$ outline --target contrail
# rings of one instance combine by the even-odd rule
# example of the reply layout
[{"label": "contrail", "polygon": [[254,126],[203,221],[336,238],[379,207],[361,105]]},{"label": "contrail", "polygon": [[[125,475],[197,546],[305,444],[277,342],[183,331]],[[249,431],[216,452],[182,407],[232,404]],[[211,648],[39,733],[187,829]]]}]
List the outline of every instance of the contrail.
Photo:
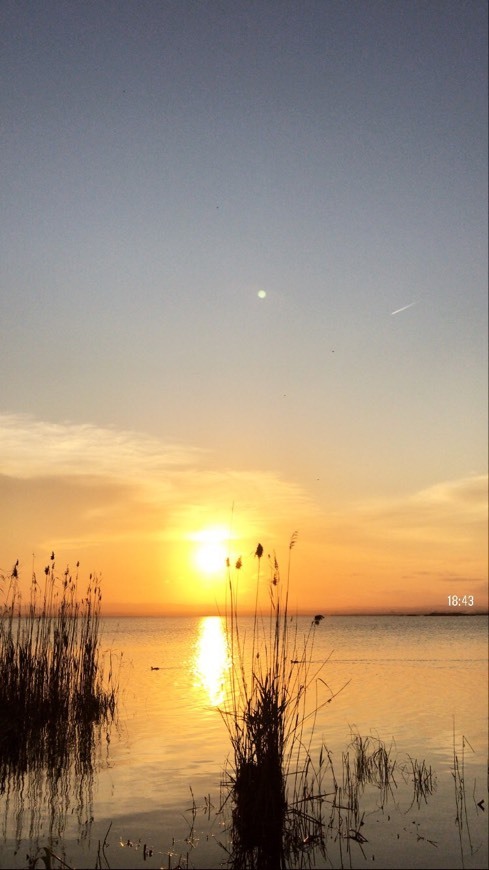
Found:
[{"label": "contrail", "polygon": [[391,316],[395,315],[412,307],[418,303],[414,302],[411,303],[396,310],[392,312],[391,311]]}]

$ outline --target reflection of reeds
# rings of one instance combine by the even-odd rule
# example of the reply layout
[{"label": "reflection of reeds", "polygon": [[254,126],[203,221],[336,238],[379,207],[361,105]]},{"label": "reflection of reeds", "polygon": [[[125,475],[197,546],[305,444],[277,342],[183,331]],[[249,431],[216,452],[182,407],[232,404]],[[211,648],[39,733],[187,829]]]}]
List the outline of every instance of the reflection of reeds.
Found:
[{"label": "reflection of reeds", "polygon": [[50,847],[39,847],[33,855],[27,855],[27,866],[28,870],[36,870],[40,866],[44,867],[47,870],[70,870],[75,870],[70,865],[66,863],[64,859],[55,852]]},{"label": "reflection of reeds", "polygon": [[385,802],[388,794],[396,784],[394,774],[396,766],[396,760],[392,758],[392,748],[388,749],[383,741],[373,736],[362,737],[358,734],[354,734],[347,752],[347,756],[351,751],[354,762],[354,776],[360,787],[369,784],[374,785],[379,790],[382,807]]},{"label": "reflection of reeds", "polygon": [[[465,755],[467,746],[473,754],[474,750],[466,737],[462,734],[461,753],[460,757],[457,752],[455,730],[455,724],[454,722],[453,733],[453,764],[451,772],[453,777],[454,783],[456,814],[455,822],[457,826],[460,850],[462,868],[465,868],[465,858],[468,846],[468,851],[471,857],[477,852],[479,847],[475,848],[472,841],[472,837],[469,822],[469,815],[466,794],[466,782]],[[480,801],[475,807],[483,808],[483,801]],[[474,781],[474,795],[476,785]]]},{"label": "reflection of reeds", "polygon": [[[0,576],[1,609],[0,614],[0,793],[30,794],[36,804],[48,791],[56,807],[68,788],[66,773],[71,768],[78,776],[80,794],[92,772],[92,761],[97,725],[110,727],[115,711],[117,690],[111,668],[105,680],[99,656],[99,629],[101,593],[97,579],[91,576],[85,598],[78,600],[76,576],[73,580],[68,568],[60,581],[55,576],[54,552],[44,572],[43,589],[33,574],[28,604],[23,602],[19,587],[18,562],[8,577]],[[30,777],[27,787],[23,781],[26,775]]]},{"label": "reflection of reeds", "polygon": [[361,808],[361,799],[366,786],[373,786],[379,790],[380,798],[380,809],[383,809],[389,795],[396,786],[394,775],[396,761],[392,759],[392,751],[378,738],[370,736],[364,737],[354,733],[346,751],[342,753],[342,765],[341,780],[336,774],[331,753],[327,752],[329,780],[332,784],[331,793],[331,810],[328,827],[332,837],[337,843],[339,852],[340,866],[344,867],[344,861],[351,862],[351,843],[355,842],[365,856],[363,845],[367,840],[361,829],[364,825],[364,813]]},{"label": "reflection of reeds", "polygon": [[411,806],[416,802],[419,809],[422,802],[427,803],[428,796],[432,795],[436,788],[436,778],[433,773],[431,766],[428,768],[424,759],[420,762],[408,755],[408,761],[402,768],[403,775],[412,782],[413,788],[413,798]]}]

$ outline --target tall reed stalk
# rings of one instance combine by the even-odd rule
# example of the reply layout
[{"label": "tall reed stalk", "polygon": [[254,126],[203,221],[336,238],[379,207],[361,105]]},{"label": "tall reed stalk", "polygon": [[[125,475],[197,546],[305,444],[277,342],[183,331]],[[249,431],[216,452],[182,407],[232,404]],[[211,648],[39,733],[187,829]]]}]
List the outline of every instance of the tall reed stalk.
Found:
[{"label": "tall reed stalk", "polygon": [[[288,610],[291,555],[297,536],[295,532],[290,539],[286,582],[282,583],[276,556],[269,557],[270,577],[266,585],[267,609],[263,612],[260,607],[263,590],[261,566],[263,547],[259,544],[254,555],[257,560],[255,605],[250,637],[246,635],[239,612],[238,582],[242,559],[237,560],[234,576],[228,564],[226,622],[231,668],[229,700],[221,712],[229,733],[233,756],[228,782],[229,796],[232,802],[232,866],[236,868],[257,868],[279,870],[285,866],[295,839],[294,831],[300,831],[301,843],[308,838],[319,837],[320,819],[310,815],[303,796],[310,763],[309,747],[316,713],[322,705],[316,702],[310,710],[307,701],[307,690],[319,680],[324,663],[317,667],[312,662],[315,619],[301,641],[298,635],[297,623]],[[309,739],[305,733],[309,724]]]},{"label": "tall reed stalk", "polygon": [[[467,748],[474,754],[473,748],[464,734],[461,739],[461,755],[458,754],[456,744],[455,719],[453,725],[453,760],[451,772],[453,777],[456,812],[456,821],[460,849],[461,867],[465,868],[468,855],[473,856],[477,850],[473,845],[468,810],[466,790],[466,774],[465,757]],[[476,806],[482,809],[484,801],[480,801]]]}]

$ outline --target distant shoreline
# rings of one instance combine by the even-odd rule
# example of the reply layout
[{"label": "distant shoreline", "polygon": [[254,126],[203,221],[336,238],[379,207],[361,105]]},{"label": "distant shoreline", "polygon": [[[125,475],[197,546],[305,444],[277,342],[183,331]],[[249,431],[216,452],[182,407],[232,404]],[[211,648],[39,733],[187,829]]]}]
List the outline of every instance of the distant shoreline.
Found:
[{"label": "distant shoreline", "polygon": [[[437,611],[409,613],[405,612],[389,613],[385,612],[327,613],[323,614],[325,619],[344,618],[370,618],[389,617],[393,618],[414,617],[418,618],[435,617],[489,617],[489,611],[457,610],[451,611]],[[224,616],[224,614],[212,611],[194,612],[169,612],[165,613],[135,612],[126,611],[122,612],[115,611],[101,614],[103,618],[185,618],[202,618],[214,616]],[[311,612],[297,612],[294,616],[313,619],[315,615]],[[253,612],[242,612],[241,617],[253,616]]]},{"label": "distant shoreline", "polygon": [[[325,618],[346,617],[430,617],[434,616],[453,617],[466,616],[470,617],[477,616],[489,616],[489,611],[475,611],[471,610],[469,611],[453,610],[455,611],[437,611],[414,613],[388,613],[384,612],[372,613],[341,613],[325,614]],[[306,616],[309,614],[302,614]]]},{"label": "distant shoreline", "polygon": [[489,616],[489,612],[480,612],[462,611],[444,612],[440,612],[432,612],[421,615],[428,616],[447,616],[451,617],[462,616]]},{"label": "distant shoreline", "polygon": [[461,610],[452,610],[450,611],[437,611],[414,613],[404,612],[406,613],[388,613],[384,612],[374,613],[352,613],[330,614],[331,617],[340,616],[356,616],[367,617],[371,616],[408,617],[420,617],[443,616],[453,617],[462,616],[489,616],[489,612],[469,610],[465,611]]}]

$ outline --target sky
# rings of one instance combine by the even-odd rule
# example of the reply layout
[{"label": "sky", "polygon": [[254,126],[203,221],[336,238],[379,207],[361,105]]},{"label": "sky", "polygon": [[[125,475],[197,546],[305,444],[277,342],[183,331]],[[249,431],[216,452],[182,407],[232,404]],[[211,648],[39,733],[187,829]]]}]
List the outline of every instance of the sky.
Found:
[{"label": "sky", "polygon": [[461,0],[320,0],[196,0],[45,2],[1,2],[2,145],[0,455],[0,572],[8,575],[17,558],[26,585],[55,552],[59,574],[79,561],[81,585],[92,571],[101,577],[104,613],[216,612],[228,581],[239,579],[241,608],[253,604],[257,581],[265,593],[277,557],[283,587],[290,578],[290,607],[312,613],[448,611],[448,596],[473,596],[473,610],[487,607],[487,3]]}]

